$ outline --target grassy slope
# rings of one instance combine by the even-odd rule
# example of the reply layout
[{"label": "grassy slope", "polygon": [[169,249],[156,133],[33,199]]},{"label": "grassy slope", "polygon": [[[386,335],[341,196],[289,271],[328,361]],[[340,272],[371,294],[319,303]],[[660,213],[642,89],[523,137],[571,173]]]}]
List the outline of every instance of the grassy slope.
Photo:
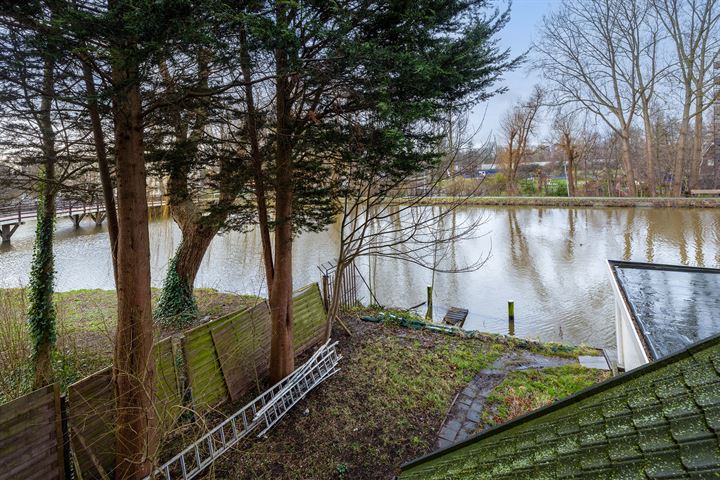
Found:
[{"label": "grassy slope", "polygon": [[[228,454],[217,463],[213,478],[252,479],[364,479],[391,478],[402,463],[430,451],[440,427],[455,396],[479,370],[488,367],[500,356],[515,349],[528,348],[547,354],[551,351],[521,342],[507,341],[507,337],[483,336],[472,338],[464,338],[382,324],[371,324],[348,318],[347,323],[355,335],[349,337],[340,329],[335,330],[334,337],[340,341],[341,371],[316,389],[271,431],[267,439],[247,441],[235,452]],[[563,349],[564,356],[575,356],[582,351],[567,348]]]}]

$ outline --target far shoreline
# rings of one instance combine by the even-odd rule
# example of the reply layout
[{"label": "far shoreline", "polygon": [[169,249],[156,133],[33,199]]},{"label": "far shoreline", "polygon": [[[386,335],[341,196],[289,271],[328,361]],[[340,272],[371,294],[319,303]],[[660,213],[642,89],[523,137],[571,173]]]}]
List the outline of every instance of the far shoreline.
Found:
[{"label": "far shoreline", "polygon": [[[573,207],[596,208],[720,208],[720,197],[699,197],[695,198],[687,197],[546,197],[494,196],[458,197],[444,196],[442,197],[427,197],[423,199],[413,199],[412,204],[419,206],[438,206],[455,205],[459,202],[464,206],[520,206],[543,207]],[[403,198],[396,198],[391,204],[401,205],[405,203]]]}]

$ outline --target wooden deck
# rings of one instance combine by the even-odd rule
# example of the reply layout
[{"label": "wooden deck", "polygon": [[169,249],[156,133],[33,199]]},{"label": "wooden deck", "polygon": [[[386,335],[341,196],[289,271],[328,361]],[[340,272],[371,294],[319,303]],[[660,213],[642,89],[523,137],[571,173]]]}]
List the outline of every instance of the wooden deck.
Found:
[{"label": "wooden deck", "polygon": [[[37,218],[37,200],[25,200],[12,205],[0,206],[0,242],[8,243],[18,227],[28,220],[33,220]],[[56,198],[56,217],[68,217],[78,229],[83,218],[90,218],[98,226],[102,224],[106,216],[105,207],[103,202],[87,203]],[[148,207],[163,206],[163,197],[148,197]]]}]

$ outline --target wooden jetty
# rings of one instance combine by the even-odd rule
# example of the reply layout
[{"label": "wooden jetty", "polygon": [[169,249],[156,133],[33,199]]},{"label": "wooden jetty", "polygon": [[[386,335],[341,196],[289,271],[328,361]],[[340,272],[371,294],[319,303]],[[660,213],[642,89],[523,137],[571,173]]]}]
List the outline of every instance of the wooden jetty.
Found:
[{"label": "wooden jetty", "polygon": [[450,307],[443,319],[443,323],[453,326],[457,327],[462,328],[467,317],[469,312],[468,309],[461,308],[457,307]]},{"label": "wooden jetty", "polygon": [[[37,200],[25,200],[9,206],[0,206],[0,243],[9,243],[12,236],[20,225],[24,224],[26,220],[37,219]],[[79,228],[82,220],[87,217],[92,219],[96,226],[101,226],[106,216],[104,202],[88,202],[74,201],[58,198],[56,202],[56,216],[61,217],[65,216],[71,220],[75,228]],[[148,197],[148,207],[163,206],[163,197]]]}]

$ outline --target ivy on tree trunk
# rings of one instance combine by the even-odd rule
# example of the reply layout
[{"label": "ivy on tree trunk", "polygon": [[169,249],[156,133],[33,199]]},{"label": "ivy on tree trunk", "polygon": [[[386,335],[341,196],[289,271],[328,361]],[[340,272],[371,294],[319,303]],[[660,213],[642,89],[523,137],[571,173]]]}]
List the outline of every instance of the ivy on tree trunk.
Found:
[{"label": "ivy on tree trunk", "polygon": [[40,108],[37,117],[41,136],[43,157],[42,176],[39,186],[36,235],[31,269],[28,319],[33,340],[34,379],[33,386],[39,388],[50,383],[52,378],[51,356],[56,338],[56,313],[53,302],[54,278],[53,236],[55,213],[55,167],[57,156],[55,149],[55,134],[52,122],[51,107],[54,96],[54,76],[55,62],[52,54],[46,54],[43,64],[43,77]]},{"label": "ivy on tree trunk", "polygon": [[[193,293],[193,282],[197,269],[195,269],[191,280],[184,276],[178,271],[178,262],[187,255],[188,251],[192,253],[197,252],[197,250],[187,246],[184,239],[176,251],[168,266],[168,270],[165,278],[161,295],[154,313],[155,320],[163,326],[176,327],[188,326],[198,316],[198,308]],[[205,249],[199,255],[201,261]]]},{"label": "ivy on tree trunk", "polygon": [[51,361],[51,355],[56,339],[56,312],[53,301],[54,279],[53,235],[55,212],[53,195],[49,188],[41,183],[41,190],[38,203],[36,233],[30,277],[29,290],[29,300],[30,304],[28,318],[33,344],[34,378],[33,387],[39,388],[50,383],[52,378]]}]

